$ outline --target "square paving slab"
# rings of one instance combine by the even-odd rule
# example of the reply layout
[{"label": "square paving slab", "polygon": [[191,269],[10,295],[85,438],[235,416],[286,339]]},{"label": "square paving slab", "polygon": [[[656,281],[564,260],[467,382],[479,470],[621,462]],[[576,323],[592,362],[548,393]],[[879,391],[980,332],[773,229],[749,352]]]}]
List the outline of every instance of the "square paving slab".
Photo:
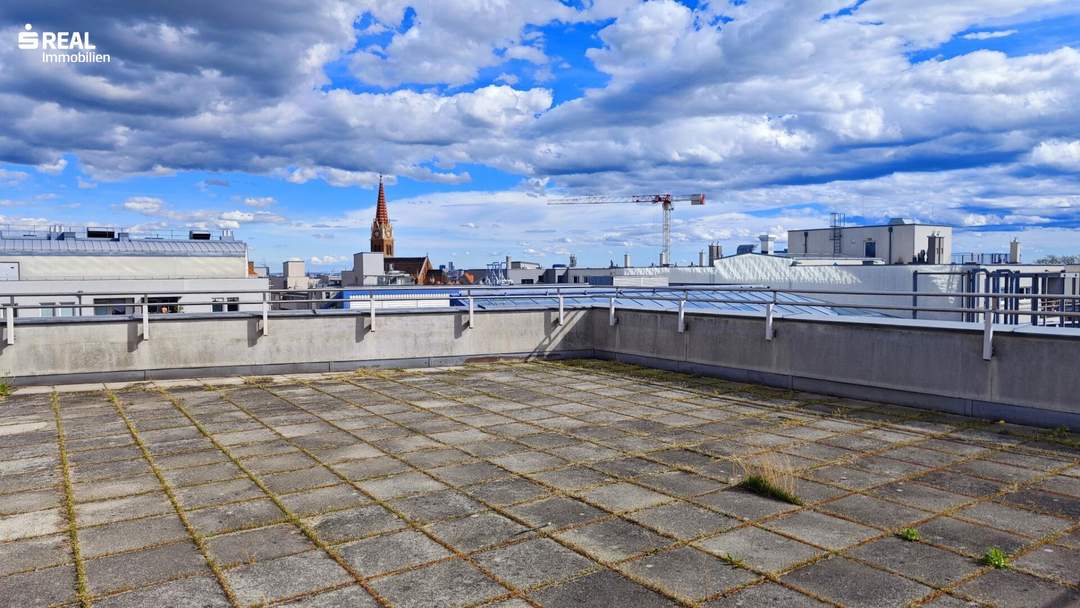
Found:
[{"label": "square paving slab", "polygon": [[[597,361],[474,364],[466,367],[97,385],[16,391],[0,401],[0,597],[23,606],[338,606],[459,607],[589,606],[962,606],[974,602],[1007,605],[1075,605],[1080,557],[1080,443],[1077,436],[893,406],[790,392]],[[777,462],[769,473],[800,500],[786,503],[739,488],[745,462]],[[988,570],[976,561],[992,545],[1009,554],[1012,570]],[[919,540],[900,540],[896,531],[916,527]]]}]

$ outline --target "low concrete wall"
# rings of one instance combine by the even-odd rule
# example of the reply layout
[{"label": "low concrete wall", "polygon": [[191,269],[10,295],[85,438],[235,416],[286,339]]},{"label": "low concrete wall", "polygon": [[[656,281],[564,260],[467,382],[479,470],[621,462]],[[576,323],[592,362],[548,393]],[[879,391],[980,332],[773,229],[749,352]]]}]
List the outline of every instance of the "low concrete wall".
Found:
[{"label": "low concrete wall", "polygon": [[269,335],[260,334],[261,318],[244,313],[209,316],[168,316],[152,320],[149,340],[142,339],[140,322],[105,318],[18,321],[15,344],[0,347],[0,375],[14,377],[17,384],[28,384],[348,370],[366,366],[414,366],[447,365],[491,358],[596,356],[786,388],[879,401],[1040,426],[1080,428],[1080,376],[1074,369],[1080,358],[1080,331],[1002,326],[995,335],[993,360],[982,360],[982,331],[970,324],[841,317],[777,316],[773,341],[764,340],[764,319],[756,314],[687,315],[687,332],[677,332],[677,315],[669,312],[618,310],[618,325],[609,327],[607,309],[567,311],[565,324],[558,327],[556,310],[477,311],[477,328],[467,329],[467,313],[455,311],[396,312],[377,315],[374,333],[367,314],[283,312],[270,316]]},{"label": "low concrete wall", "polygon": [[982,331],[971,324],[837,317],[777,316],[773,341],[764,340],[764,319],[758,315],[687,315],[687,332],[677,333],[677,318],[674,314],[620,310],[616,327],[609,327],[607,315],[592,318],[596,356],[651,366],[787,388],[878,401],[1039,426],[1080,428],[1080,375],[1074,371],[1080,356],[1080,331],[1003,326],[995,332],[993,359],[982,360]]},{"label": "low concrete wall", "polygon": [[134,380],[162,378],[336,371],[368,366],[420,366],[460,364],[476,358],[544,356],[592,356],[591,328],[583,322],[589,311],[567,311],[565,325],[558,327],[556,311],[530,310],[477,313],[477,329],[467,329],[468,313],[447,311],[376,315],[374,332],[367,314],[291,312],[275,313],[269,319],[269,335],[260,335],[261,317],[242,313],[196,317],[172,316],[151,320],[149,341],[141,338],[141,322],[103,318],[18,322],[15,329],[16,343],[0,347],[0,375],[14,377],[16,384]]}]

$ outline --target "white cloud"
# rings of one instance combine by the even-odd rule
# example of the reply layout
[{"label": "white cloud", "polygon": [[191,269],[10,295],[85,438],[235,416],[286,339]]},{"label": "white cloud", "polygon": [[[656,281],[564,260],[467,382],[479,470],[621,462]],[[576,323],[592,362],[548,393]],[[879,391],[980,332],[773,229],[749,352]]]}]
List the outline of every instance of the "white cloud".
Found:
[{"label": "white cloud", "polygon": [[9,186],[17,184],[23,181],[29,176],[26,172],[7,170],[0,168],[0,184],[8,185]]},{"label": "white cloud", "polygon": [[968,33],[961,37],[968,40],[984,40],[1002,38],[1012,36],[1018,32],[1014,28],[1009,30],[985,31]]},{"label": "white cloud", "polygon": [[67,165],[69,163],[65,158],[61,157],[50,163],[37,164],[37,170],[43,173],[54,175],[61,173]]},{"label": "white cloud", "polygon": [[349,256],[342,256],[327,255],[323,256],[310,256],[310,264],[318,266],[324,266],[340,264],[349,260]]},{"label": "white cloud", "polygon": [[274,197],[268,196],[262,197],[248,197],[244,198],[243,203],[249,207],[264,208],[272,205],[276,202]]},{"label": "white cloud", "polygon": [[406,6],[415,11],[415,17],[407,30],[395,33],[388,44],[364,49],[353,55],[350,66],[354,75],[362,81],[382,87],[391,87],[406,83],[464,85],[474,81],[482,68],[499,65],[510,59],[521,59],[535,63],[543,63],[547,59],[542,49],[521,43],[526,37],[524,29],[527,24],[543,25],[557,19],[572,21],[582,16],[576,11],[555,0],[491,0],[484,2],[446,2],[442,0],[390,0],[377,3],[372,12],[379,23],[397,31],[402,26]]},{"label": "white cloud", "polygon": [[242,224],[281,224],[287,222],[286,218],[280,215],[264,211],[249,211],[233,210],[229,211],[199,210],[177,210],[169,207],[165,201],[157,197],[135,196],[125,200],[122,206],[125,210],[151,217],[157,217],[173,222],[178,222],[191,227],[204,228],[208,227],[227,228],[237,228]]},{"label": "white cloud", "polygon": [[159,198],[142,196],[129,197],[123,204],[124,209],[135,212],[147,215],[153,215],[164,211],[165,204],[163,200]]},{"label": "white cloud", "polygon": [[1041,142],[1032,149],[1029,158],[1032,163],[1063,170],[1080,172],[1080,139],[1076,140],[1050,140]]}]

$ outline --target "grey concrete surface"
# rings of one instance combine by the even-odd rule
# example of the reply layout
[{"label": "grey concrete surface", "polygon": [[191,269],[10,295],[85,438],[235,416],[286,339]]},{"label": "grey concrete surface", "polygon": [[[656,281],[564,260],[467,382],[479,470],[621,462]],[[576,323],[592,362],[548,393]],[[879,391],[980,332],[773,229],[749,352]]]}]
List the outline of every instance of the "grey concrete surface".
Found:
[{"label": "grey concrete surface", "polygon": [[[717,606],[1074,605],[1080,601],[1080,444],[1076,435],[978,421],[950,414],[787,391],[590,360],[584,361],[481,364],[466,367],[163,382],[18,392],[0,401],[0,599],[18,606]],[[799,506],[736,488],[748,470],[763,471],[799,496]],[[1010,570],[993,570],[978,561],[991,545],[1009,553]],[[894,533],[908,526],[920,531],[919,541],[900,540]]]}]

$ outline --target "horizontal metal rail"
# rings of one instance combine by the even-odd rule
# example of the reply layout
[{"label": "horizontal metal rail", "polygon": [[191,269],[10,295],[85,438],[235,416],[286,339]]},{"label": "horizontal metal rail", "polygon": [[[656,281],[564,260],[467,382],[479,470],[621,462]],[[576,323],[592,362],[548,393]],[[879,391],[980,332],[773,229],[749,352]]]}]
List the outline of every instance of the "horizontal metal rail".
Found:
[{"label": "horizontal metal rail", "polygon": [[[379,292],[375,295],[415,298],[476,297],[491,297],[497,295],[512,297],[533,297],[565,295],[570,297],[575,293],[592,293],[601,298],[614,293],[619,297],[629,297],[642,293],[678,293],[704,291],[722,291],[740,293],[761,293],[864,296],[960,298],[967,297],[991,297],[1007,299],[1070,300],[1080,301],[1080,295],[1032,293],[958,292],[941,292],[777,288],[762,286],[693,285],[689,286],[654,287],[619,286],[545,287],[526,285],[525,286],[487,287],[424,286],[420,287],[339,287],[296,289],[277,289],[169,290],[150,291],[138,290],[115,291],[43,292],[0,292],[0,300],[15,297],[42,297],[61,298],[113,296],[145,296],[269,294],[328,292]],[[415,293],[394,293],[398,291],[431,291],[430,295]],[[368,293],[354,295],[355,299],[366,301]],[[515,291],[529,292],[515,295]],[[818,303],[805,303],[805,305],[818,305]]]},{"label": "horizontal metal rail", "polygon": [[[610,326],[618,325],[617,309],[655,310],[650,304],[673,303],[673,307],[660,309],[678,314],[677,332],[688,333],[687,313],[720,315],[750,312],[761,313],[765,320],[765,340],[774,341],[778,307],[859,310],[886,312],[926,312],[965,315],[975,324],[982,320],[984,358],[991,358],[994,326],[1000,317],[1058,318],[1061,325],[1080,318],[1080,299],[1079,295],[969,292],[902,292],[871,290],[795,289],[752,286],[693,285],[672,287],[600,286],[518,287],[332,288],[242,290],[126,291],[59,293],[23,292],[0,294],[0,307],[3,311],[5,342],[13,345],[18,310],[52,310],[54,315],[36,318],[42,320],[63,320],[89,316],[131,319],[141,323],[142,340],[149,340],[151,320],[188,316],[183,307],[211,307],[211,311],[200,310],[193,314],[246,313],[260,315],[260,335],[269,335],[271,311],[316,309],[370,316],[374,332],[376,309],[389,313],[410,308],[433,311],[449,309],[467,310],[467,329],[477,329],[475,313],[490,301],[525,301],[543,308],[558,310],[558,325],[565,324],[565,309],[608,307]],[[783,301],[780,295],[805,295],[889,298],[951,298],[978,305],[951,306],[869,302]],[[688,304],[722,304],[746,307],[751,310],[688,309]],[[1017,307],[1020,300],[1032,300],[1054,308],[1025,310]],[[84,310],[102,309],[123,310],[125,314],[83,315]],[[185,295],[203,296],[196,300],[149,302],[153,298],[178,298]],[[48,298],[56,303],[18,303],[16,298]],[[116,302],[89,302],[85,299],[104,297],[129,300]],[[424,302],[447,302],[446,306],[423,306]],[[301,298],[288,298],[284,295],[306,295]],[[495,305],[488,310],[504,310]],[[153,312],[158,306],[166,312]],[[413,306],[399,306],[412,301]],[[77,310],[79,314],[63,315]]]}]

